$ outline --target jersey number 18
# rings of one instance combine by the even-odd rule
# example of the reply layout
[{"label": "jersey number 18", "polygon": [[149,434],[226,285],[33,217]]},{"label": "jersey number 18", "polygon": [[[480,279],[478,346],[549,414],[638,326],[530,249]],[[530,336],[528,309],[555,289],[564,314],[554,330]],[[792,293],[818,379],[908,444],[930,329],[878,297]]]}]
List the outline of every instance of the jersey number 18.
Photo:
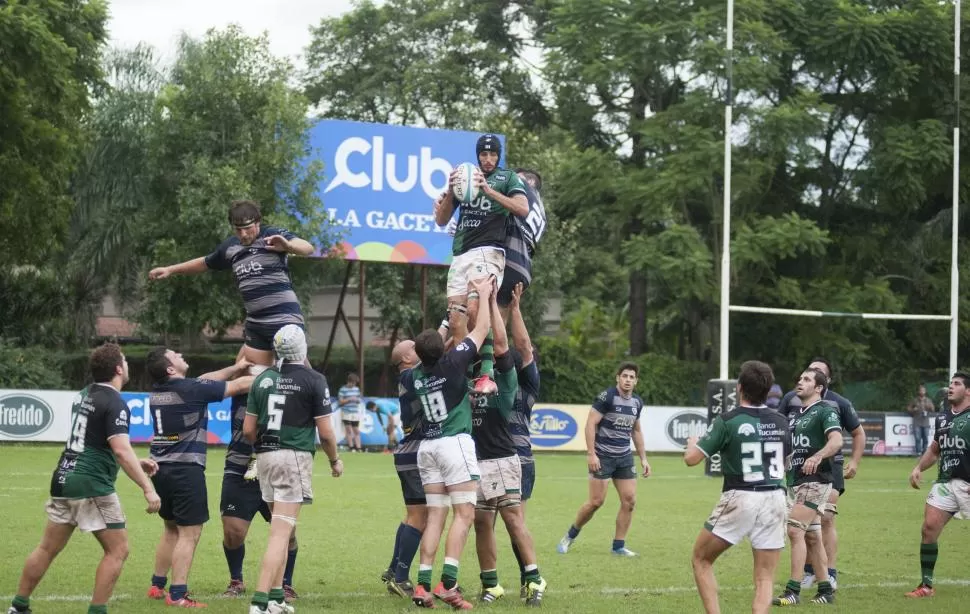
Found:
[{"label": "jersey number 18", "polygon": [[441,391],[437,391],[426,394],[420,394],[419,396],[423,409],[426,420],[431,423],[438,423],[444,421],[448,415],[448,411],[444,396]]}]

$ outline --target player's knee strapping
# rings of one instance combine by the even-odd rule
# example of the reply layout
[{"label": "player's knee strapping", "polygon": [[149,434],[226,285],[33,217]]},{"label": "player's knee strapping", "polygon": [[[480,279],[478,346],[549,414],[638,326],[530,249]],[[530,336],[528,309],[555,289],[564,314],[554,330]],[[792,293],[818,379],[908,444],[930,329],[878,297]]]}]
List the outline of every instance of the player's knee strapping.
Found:
[{"label": "player's knee strapping", "polygon": [[297,524],[297,518],[291,516],[273,513],[272,518],[274,520],[279,520],[288,524],[294,528]]},{"label": "player's knee strapping", "polygon": [[452,506],[462,504],[471,504],[473,505],[477,503],[478,497],[477,492],[473,491],[457,491],[449,494],[450,500]]},{"label": "player's knee strapping", "polygon": [[497,508],[502,509],[516,507],[521,505],[521,499],[519,495],[508,495],[499,498],[497,502]]},{"label": "player's knee strapping", "polygon": [[825,505],[825,512],[830,513],[833,515],[837,515],[838,514],[837,509],[837,503],[828,503],[826,504]]},{"label": "player's knee strapping", "polygon": [[426,494],[427,507],[442,507],[446,508],[451,506],[451,500],[448,494]]},{"label": "player's knee strapping", "polygon": [[807,532],[810,527],[809,523],[804,522],[793,518],[789,517],[787,521],[788,525]]},{"label": "player's knee strapping", "polygon": [[493,499],[490,500],[481,500],[477,501],[476,506],[476,510],[478,511],[494,513],[497,511],[496,501]]}]

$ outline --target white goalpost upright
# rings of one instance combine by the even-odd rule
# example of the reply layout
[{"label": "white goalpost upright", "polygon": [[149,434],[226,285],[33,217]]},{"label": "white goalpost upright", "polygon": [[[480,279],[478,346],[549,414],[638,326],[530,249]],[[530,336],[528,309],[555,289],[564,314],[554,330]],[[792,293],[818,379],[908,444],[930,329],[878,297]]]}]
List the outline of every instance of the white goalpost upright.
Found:
[{"label": "white goalpost upright", "polygon": [[[731,147],[733,104],[733,66],[734,0],[727,0],[726,57],[726,76],[724,158],[724,187],[722,221],[722,252],[720,274],[720,319],[719,380],[729,381],[730,312],[816,317],[847,317],[867,319],[898,320],[950,321],[948,375],[958,369],[959,281],[958,244],[959,234],[959,192],[960,98],[961,0],[955,0],[954,15],[954,108],[952,156],[952,213],[950,287],[950,313],[945,315],[925,314],[856,313],[790,309],[735,305],[730,304],[730,278],[731,182]],[[730,391],[722,386],[720,395],[729,396]],[[731,404],[723,404],[718,400],[715,405],[727,407]],[[709,409],[714,406],[709,398]]]}]

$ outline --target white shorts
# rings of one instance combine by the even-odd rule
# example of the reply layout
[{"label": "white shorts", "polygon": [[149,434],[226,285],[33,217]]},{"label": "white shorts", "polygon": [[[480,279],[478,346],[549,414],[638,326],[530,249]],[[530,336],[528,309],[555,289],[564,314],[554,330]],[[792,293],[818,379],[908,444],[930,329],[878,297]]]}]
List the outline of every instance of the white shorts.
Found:
[{"label": "white shorts", "polygon": [[450,297],[467,295],[469,281],[492,275],[496,275],[498,287],[501,287],[504,275],[505,263],[505,250],[498,247],[481,247],[472,249],[462,254],[454,256],[448,272],[447,283],[447,296]]},{"label": "white shorts", "polygon": [[478,495],[479,503],[492,502],[501,497],[517,501],[521,499],[521,479],[522,475],[521,466],[518,455],[497,459],[484,459],[479,461],[481,472],[481,478],[479,482]]},{"label": "white shorts", "polygon": [[313,456],[309,451],[286,449],[257,453],[257,469],[260,488],[263,500],[269,502],[311,504],[313,499],[312,482]]},{"label": "white shorts", "polygon": [[107,529],[124,529],[126,525],[126,519],[121,506],[119,497],[115,492],[109,495],[79,499],[55,498],[49,499],[46,504],[46,510],[50,523],[75,526],[82,531],[89,532],[95,532]]},{"label": "white shorts", "polygon": [[926,500],[927,504],[943,511],[953,513],[960,519],[970,519],[970,483],[960,479],[952,479],[945,483],[934,483],[931,488]]},{"label": "white shorts", "polygon": [[784,548],[785,542],[787,509],[785,492],[780,489],[775,490],[759,491],[732,490],[723,492],[718,503],[704,526],[715,535],[733,545],[738,543],[746,537],[750,539],[753,549],[762,550],[772,550]]},{"label": "white shorts", "polygon": [[480,474],[474,441],[470,435],[463,433],[457,435],[424,440],[420,442],[417,458],[418,467],[423,485],[440,484],[451,486],[480,479]]}]

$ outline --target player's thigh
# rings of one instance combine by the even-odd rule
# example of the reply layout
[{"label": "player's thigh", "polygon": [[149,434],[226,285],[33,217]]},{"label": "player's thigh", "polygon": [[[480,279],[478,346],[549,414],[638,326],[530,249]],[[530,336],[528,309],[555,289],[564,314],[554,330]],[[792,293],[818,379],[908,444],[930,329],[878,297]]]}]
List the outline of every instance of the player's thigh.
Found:
[{"label": "player's thigh", "polygon": [[207,488],[204,468],[199,465],[191,464],[185,464],[174,467],[169,467],[169,473],[167,477],[168,495],[170,497],[171,519],[180,527],[196,526],[205,524],[209,519]]},{"label": "player's thigh", "polygon": [[782,549],[761,549],[753,548],[752,553],[753,557],[754,577],[757,580],[771,582],[774,578],[775,573],[782,553]]},{"label": "player's thigh", "polygon": [[476,261],[474,253],[465,253],[453,256],[448,272],[446,285],[447,289],[447,295],[450,299],[454,298],[463,303],[468,291],[469,274],[475,266]]},{"label": "player's thigh", "polygon": [[58,520],[53,520],[48,512],[48,520],[43,533],[39,547],[52,556],[57,556],[67,544],[73,534],[76,525],[69,520],[70,516],[62,510],[54,513]]},{"label": "player's thigh", "polygon": [[259,453],[258,458],[259,483],[264,501],[275,504],[311,504],[313,499],[312,484],[313,457],[309,452],[287,449],[282,449]]},{"label": "player's thigh", "polygon": [[755,492],[748,503],[749,513],[754,520],[748,531],[748,536],[754,549],[770,551],[783,549],[785,543],[787,504],[784,492],[780,490],[761,492]]},{"label": "player's thigh", "polygon": [[440,492],[444,493],[444,477],[437,456],[437,449],[440,444],[440,439],[421,440],[417,454],[417,465],[424,492],[438,492],[437,487],[430,491],[429,486],[440,487]]},{"label": "player's thigh", "polygon": [[970,520],[970,483],[964,480],[958,479],[954,479],[950,481],[950,487],[956,500],[958,507],[958,511],[956,514],[956,518],[964,520]]},{"label": "player's thigh", "polygon": [[474,483],[480,479],[480,469],[477,461],[475,444],[470,435],[462,433],[454,436],[440,438],[437,456],[445,486],[450,489],[465,484],[468,488],[461,487],[462,490],[474,490],[478,487]]},{"label": "player's thigh", "polygon": [[124,527],[119,529],[101,529],[93,533],[106,555],[123,559],[127,558],[129,551],[128,533]]},{"label": "player's thigh", "polygon": [[694,559],[712,563],[722,554],[735,544],[713,533],[709,530],[705,528],[699,532],[694,544],[692,554]]},{"label": "player's thigh", "polygon": [[610,481],[609,479],[601,479],[592,474],[588,478],[588,496],[591,503],[597,506],[603,505],[609,487]]},{"label": "player's thigh", "polygon": [[522,488],[522,499],[523,503],[531,498],[534,490],[536,474],[535,462],[530,460],[529,462],[521,462]]},{"label": "player's thigh", "polygon": [[838,512],[838,503],[841,496],[841,492],[834,485],[830,492],[827,500],[824,506],[824,512],[822,516],[822,520],[823,524],[831,524],[835,522],[835,518]]}]

